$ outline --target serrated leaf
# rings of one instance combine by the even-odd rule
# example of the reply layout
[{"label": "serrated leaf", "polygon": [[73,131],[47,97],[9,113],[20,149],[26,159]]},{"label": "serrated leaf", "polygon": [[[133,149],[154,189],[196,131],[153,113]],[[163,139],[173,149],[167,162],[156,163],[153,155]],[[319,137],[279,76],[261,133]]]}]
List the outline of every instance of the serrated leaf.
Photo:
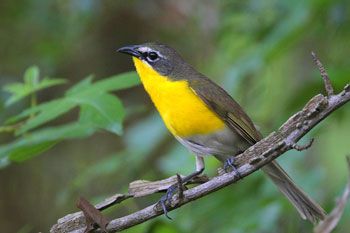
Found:
[{"label": "serrated leaf", "polygon": [[58,117],[67,112],[76,106],[76,103],[73,102],[68,99],[61,99],[61,100],[53,102],[50,103],[45,105],[37,109],[40,109],[40,113],[31,118],[27,121],[16,131],[16,135],[22,134],[30,130]]},{"label": "serrated leaf", "polygon": [[80,113],[79,122],[93,126],[101,129],[105,129],[116,134],[122,134],[122,122],[125,115],[123,106],[120,100],[116,97],[112,95],[108,94],[102,94],[97,96],[86,96],[79,98],[80,109]]}]

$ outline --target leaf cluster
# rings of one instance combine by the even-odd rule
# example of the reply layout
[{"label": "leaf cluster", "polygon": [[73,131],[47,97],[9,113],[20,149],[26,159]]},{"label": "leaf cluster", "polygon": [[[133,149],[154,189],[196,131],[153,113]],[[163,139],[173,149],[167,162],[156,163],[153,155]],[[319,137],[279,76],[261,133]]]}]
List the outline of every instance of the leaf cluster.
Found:
[{"label": "leaf cluster", "polygon": [[[67,90],[62,97],[38,104],[36,99],[36,95],[38,91],[66,83],[66,79],[55,79],[47,77],[40,79],[39,67],[34,66],[27,69],[24,74],[23,83],[12,83],[3,87],[3,90],[11,94],[5,103],[6,108],[10,108],[14,104],[26,98],[31,98],[30,106],[19,113],[5,120],[4,124],[0,128],[0,133],[10,132],[14,134],[15,140],[9,143],[0,145],[0,166],[6,165],[13,161],[18,162],[26,160],[42,153],[48,150],[58,143],[66,139],[83,138],[87,137],[99,130],[105,130],[118,135],[122,134],[122,123],[125,116],[125,111],[122,103],[120,99],[110,92],[128,88],[140,83],[134,71],[112,76],[93,83],[93,75],[87,77]],[[76,120],[66,123],[54,126],[47,124],[73,110],[78,108],[78,116]]]}]

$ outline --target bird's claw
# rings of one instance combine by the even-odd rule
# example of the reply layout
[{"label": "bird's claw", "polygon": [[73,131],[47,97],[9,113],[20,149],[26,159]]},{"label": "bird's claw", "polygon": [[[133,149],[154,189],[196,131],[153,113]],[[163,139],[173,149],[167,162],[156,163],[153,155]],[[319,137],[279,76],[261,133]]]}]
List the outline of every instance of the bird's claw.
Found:
[{"label": "bird's claw", "polygon": [[168,188],[166,194],[162,196],[159,202],[161,206],[165,216],[170,220],[172,220],[172,219],[168,214],[167,204],[170,202],[175,193],[178,186],[178,184],[176,183]]},{"label": "bird's claw", "polygon": [[166,194],[162,196],[160,200],[159,199],[159,204],[160,204],[165,215],[168,219],[172,220],[172,218],[168,216],[167,204],[169,203],[176,192],[177,190],[179,194],[179,197],[180,203],[184,197],[183,192],[186,184],[194,178],[201,174],[203,172],[204,168],[201,169],[187,176],[182,178],[181,176],[177,174],[177,183],[174,184],[170,186],[167,190]]},{"label": "bird's claw", "polygon": [[231,156],[225,161],[223,169],[227,172],[230,172],[231,170],[240,178],[238,179],[242,179],[242,177],[240,173],[234,163],[235,161],[235,157]]}]

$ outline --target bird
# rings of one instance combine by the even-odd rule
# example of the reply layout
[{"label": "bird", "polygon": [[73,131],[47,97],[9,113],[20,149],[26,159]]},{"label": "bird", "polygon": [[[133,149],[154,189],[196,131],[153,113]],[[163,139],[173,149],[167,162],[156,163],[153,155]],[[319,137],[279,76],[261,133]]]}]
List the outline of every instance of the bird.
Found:
[{"label": "bird", "polygon": [[[137,72],[143,85],[163,120],[166,127],[179,142],[195,155],[196,161],[196,171],[182,179],[183,184],[198,176],[204,171],[205,165],[204,156],[213,156],[224,163],[224,169],[231,168],[240,175],[235,168],[234,161],[235,156],[241,153],[260,140],[262,136],[243,109],[225,90],[186,62],[176,50],[169,46],[161,43],[148,42],[148,43],[129,45],[121,47],[117,51],[131,56]],[[308,220],[314,224],[325,218],[326,212],[300,188],[294,182],[290,177],[276,161],[272,161],[261,169],[288,199],[304,220]],[[166,195],[159,200],[167,217],[167,209],[165,204],[176,191],[177,183],[168,188]]]}]

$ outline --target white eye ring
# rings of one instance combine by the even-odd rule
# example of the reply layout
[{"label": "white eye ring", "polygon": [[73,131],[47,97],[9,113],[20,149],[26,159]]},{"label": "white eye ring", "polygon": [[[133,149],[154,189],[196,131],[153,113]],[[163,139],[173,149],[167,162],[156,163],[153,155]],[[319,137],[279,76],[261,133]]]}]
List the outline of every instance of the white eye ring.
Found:
[{"label": "white eye ring", "polygon": [[154,62],[158,60],[159,60],[159,56],[158,53],[157,53],[153,51],[149,52],[148,52],[146,56],[146,59],[150,62]]}]

